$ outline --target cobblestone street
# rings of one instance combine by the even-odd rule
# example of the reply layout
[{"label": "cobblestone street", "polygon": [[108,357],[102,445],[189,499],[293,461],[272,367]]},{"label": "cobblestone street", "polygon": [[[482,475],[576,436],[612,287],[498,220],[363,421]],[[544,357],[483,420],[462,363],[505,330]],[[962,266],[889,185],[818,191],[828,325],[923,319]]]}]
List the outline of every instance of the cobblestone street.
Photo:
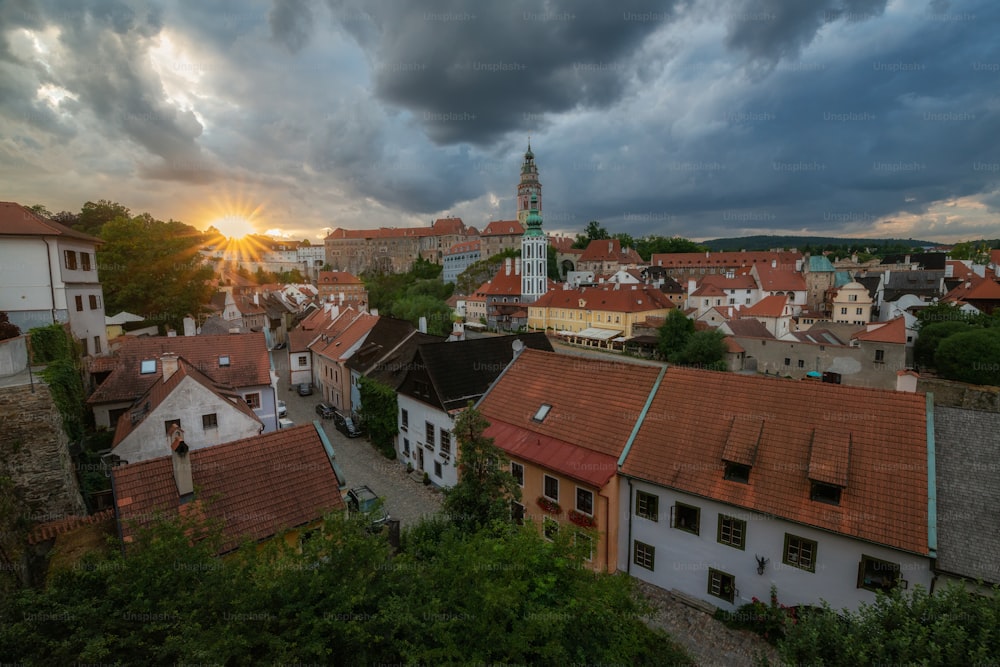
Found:
[{"label": "cobblestone street", "polygon": [[315,406],[321,402],[321,397],[317,395],[301,397],[295,391],[288,391],[287,382],[278,384],[279,399],[286,402],[289,416],[298,426],[319,420],[334,449],[336,462],[345,478],[345,490],[355,486],[368,485],[373,491],[384,499],[386,508],[392,518],[400,520],[401,529],[412,526],[422,518],[440,512],[442,497],[440,492],[411,479],[406,473],[404,467],[394,460],[390,461],[381,454],[363,437],[349,439],[336,429],[332,419],[322,420],[315,412]]}]

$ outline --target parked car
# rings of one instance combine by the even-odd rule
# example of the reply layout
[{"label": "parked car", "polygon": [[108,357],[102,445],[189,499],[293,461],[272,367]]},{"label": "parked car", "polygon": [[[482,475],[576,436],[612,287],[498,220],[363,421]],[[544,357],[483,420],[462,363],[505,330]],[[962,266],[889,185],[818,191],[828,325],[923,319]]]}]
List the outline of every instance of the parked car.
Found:
[{"label": "parked car", "polygon": [[300,383],[297,387],[298,394],[301,396],[307,396],[312,394],[312,388],[310,383]]},{"label": "parked car", "polygon": [[281,400],[277,400],[277,414],[279,418],[286,417],[287,415],[287,407],[285,402]]},{"label": "parked car", "polygon": [[350,415],[335,409],[333,415],[335,425],[338,430],[349,438],[355,438],[364,434],[359,422]]},{"label": "parked car", "polygon": [[369,521],[368,529],[374,532],[378,531],[392,519],[385,510],[383,500],[366,485],[350,489],[346,495],[346,501],[349,517],[358,514],[368,517]]},{"label": "parked car", "polygon": [[327,418],[334,417],[335,411],[333,407],[326,403],[322,402],[316,406],[315,410],[318,415],[325,419]]}]

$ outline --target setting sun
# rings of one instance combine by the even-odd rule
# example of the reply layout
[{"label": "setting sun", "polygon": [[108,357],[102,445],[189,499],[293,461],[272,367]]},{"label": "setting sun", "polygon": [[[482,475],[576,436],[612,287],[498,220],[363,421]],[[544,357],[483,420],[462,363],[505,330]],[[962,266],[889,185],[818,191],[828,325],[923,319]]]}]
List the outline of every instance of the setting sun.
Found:
[{"label": "setting sun", "polygon": [[211,223],[222,235],[232,240],[238,240],[248,235],[256,233],[252,224],[246,217],[239,215],[228,215],[217,219]]}]

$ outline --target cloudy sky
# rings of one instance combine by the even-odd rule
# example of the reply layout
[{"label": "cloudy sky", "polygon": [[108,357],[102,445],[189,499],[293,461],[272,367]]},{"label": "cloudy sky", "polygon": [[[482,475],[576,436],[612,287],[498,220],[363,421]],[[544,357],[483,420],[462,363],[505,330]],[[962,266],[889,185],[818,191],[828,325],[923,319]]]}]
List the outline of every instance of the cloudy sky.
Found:
[{"label": "cloudy sky", "polygon": [[419,226],[448,213],[474,225],[515,216],[514,192],[528,136],[540,167],[546,229],[574,234],[595,218],[610,230],[704,238],[765,233],[911,237],[945,242],[1000,235],[1000,8],[996,0],[730,0],[668,1],[602,0],[413,1],[387,0],[172,0],[2,0],[0,4],[0,199],[76,212],[86,200],[106,199],[203,228],[219,218],[249,217],[257,231],[275,230],[299,238],[321,238],[325,227]]}]

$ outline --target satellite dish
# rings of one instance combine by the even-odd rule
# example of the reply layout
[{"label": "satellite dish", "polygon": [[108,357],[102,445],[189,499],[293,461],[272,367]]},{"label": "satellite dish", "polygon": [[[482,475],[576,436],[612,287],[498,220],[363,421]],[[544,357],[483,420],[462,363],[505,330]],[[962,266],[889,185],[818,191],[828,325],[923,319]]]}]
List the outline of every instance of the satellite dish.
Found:
[{"label": "satellite dish", "polygon": [[513,351],[516,357],[519,353],[523,350],[525,346],[523,342],[519,339],[515,339],[512,344]]}]

